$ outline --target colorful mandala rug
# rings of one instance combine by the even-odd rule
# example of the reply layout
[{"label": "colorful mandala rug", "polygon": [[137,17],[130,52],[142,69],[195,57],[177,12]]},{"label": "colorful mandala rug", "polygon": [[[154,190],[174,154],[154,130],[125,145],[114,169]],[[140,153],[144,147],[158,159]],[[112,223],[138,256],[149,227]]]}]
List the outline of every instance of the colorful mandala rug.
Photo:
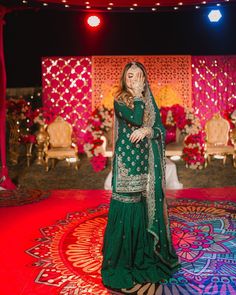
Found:
[{"label": "colorful mandala rug", "polygon": [[18,188],[15,190],[0,190],[0,207],[12,206],[16,206],[23,205],[36,202],[45,199],[49,197],[51,193],[48,191],[44,191],[37,189],[30,189]]},{"label": "colorful mandala rug", "polygon": [[[175,248],[181,260],[182,268],[168,282],[164,282],[159,288],[156,294],[173,294],[177,295],[198,294],[213,294],[218,295],[236,294],[236,203],[226,202],[209,202],[179,199],[180,200],[168,200],[171,229]],[[64,220],[60,220],[54,225],[41,229],[42,236],[37,240],[37,244],[26,252],[35,258],[34,266],[38,267],[39,272],[35,282],[56,287],[58,295],[110,294],[101,283],[100,269],[102,259],[101,252],[103,235],[107,220],[108,205],[102,205],[96,208],[81,212],[69,213]]]}]

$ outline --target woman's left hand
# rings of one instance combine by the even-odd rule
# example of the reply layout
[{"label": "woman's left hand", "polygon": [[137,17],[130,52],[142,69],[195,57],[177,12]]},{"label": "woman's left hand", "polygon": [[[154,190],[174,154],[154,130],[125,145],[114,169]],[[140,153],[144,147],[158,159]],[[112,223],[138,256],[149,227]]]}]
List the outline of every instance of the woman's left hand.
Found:
[{"label": "woman's left hand", "polygon": [[143,139],[146,135],[146,133],[144,129],[143,128],[139,128],[132,132],[131,137],[130,135],[130,140],[132,143],[136,142],[136,143]]}]

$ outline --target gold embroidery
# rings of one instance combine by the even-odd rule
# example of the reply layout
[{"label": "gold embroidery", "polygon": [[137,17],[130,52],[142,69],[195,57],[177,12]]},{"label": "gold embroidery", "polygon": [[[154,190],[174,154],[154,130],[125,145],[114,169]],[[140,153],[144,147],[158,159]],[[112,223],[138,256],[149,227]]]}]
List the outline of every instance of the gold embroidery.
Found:
[{"label": "gold embroidery", "polygon": [[149,167],[148,184],[147,187],[147,200],[148,216],[149,228],[151,228],[152,227],[155,214],[156,207],[155,198],[155,184],[154,165],[154,156],[151,144],[149,146],[149,159],[148,163]]},{"label": "gold embroidery", "polygon": [[112,194],[112,199],[122,202],[127,203],[136,203],[141,201],[141,196],[123,196],[119,194],[113,193]]},{"label": "gold embroidery", "polygon": [[147,97],[145,101],[145,107],[143,123],[143,127],[150,127],[152,128],[154,126],[156,115],[154,106],[152,102],[152,100],[150,92],[148,92]]},{"label": "gold embroidery", "polygon": [[147,173],[143,173],[136,175],[129,174],[130,170],[126,168],[123,162],[122,163],[122,159],[121,155],[116,157],[117,161],[116,170],[117,170],[115,174],[117,178],[116,181],[116,191],[119,192],[138,192],[143,191],[146,189],[148,176]]},{"label": "gold embroidery", "polygon": [[[165,153],[164,139],[162,137],[162,133],[160,128],[156,128],[159,129],[160,134],[161,144],[162,145],[160,148],[159,140],[156,140],[157,145],[159,153],[161,159],[161,163],[162,177],[164,188],[166,185],[165,172],[166,168]],[[162,150],[162,154],[161,152]]]}]

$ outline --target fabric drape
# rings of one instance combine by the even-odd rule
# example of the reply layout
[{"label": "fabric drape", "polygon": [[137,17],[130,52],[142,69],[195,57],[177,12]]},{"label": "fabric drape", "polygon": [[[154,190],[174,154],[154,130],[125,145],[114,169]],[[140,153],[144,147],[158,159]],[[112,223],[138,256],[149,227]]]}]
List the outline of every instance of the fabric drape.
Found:
[{"label": "fabric drape", "polygon": [[11,190],[15,189],[16,187],[12,182],[8,175],[8,171],[6,163],[6,75],[4,55],[3,36],[4,17],[7,11],[6,7],[0,6],[0,149],[1,161],[0,182],[0,186],[3,188]]}]

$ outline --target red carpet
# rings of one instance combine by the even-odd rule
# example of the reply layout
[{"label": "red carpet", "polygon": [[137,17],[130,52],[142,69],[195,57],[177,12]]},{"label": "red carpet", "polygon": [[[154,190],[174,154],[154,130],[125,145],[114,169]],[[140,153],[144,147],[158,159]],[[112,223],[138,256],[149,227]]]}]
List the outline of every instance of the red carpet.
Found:
[{"label": "red carpet", "polygon": [[[48,198],[40,201],[22,206],[6,207],[0,208],[1,244],[0,295],[35,295],[42,294],[46,295],[63,294],[73,295],[80,294],[109,294],[102,286],[100,281],[101,243],[106,221],[110,192],[96,190],[92,191],[65,190],[61,191],[52,191]],[[170,283],[162,285],[160,293],[178,291],[176,294],[193,294],[185,288],[187,286],[199,294],[230,294],[235,291],[236,273],[234,266],[236,262],[235,254],[231,251],[235,241],[235,220],[236,204],[230,202],[236,202],[236,186],[227,188],[197,189],[185,189],[178,191],[168,191],[169,206],[174,244],[183,264],[183,270]],[[211,276],[205,276],[212,270]],[[201,293],[203,289],[205,293]]]}]

